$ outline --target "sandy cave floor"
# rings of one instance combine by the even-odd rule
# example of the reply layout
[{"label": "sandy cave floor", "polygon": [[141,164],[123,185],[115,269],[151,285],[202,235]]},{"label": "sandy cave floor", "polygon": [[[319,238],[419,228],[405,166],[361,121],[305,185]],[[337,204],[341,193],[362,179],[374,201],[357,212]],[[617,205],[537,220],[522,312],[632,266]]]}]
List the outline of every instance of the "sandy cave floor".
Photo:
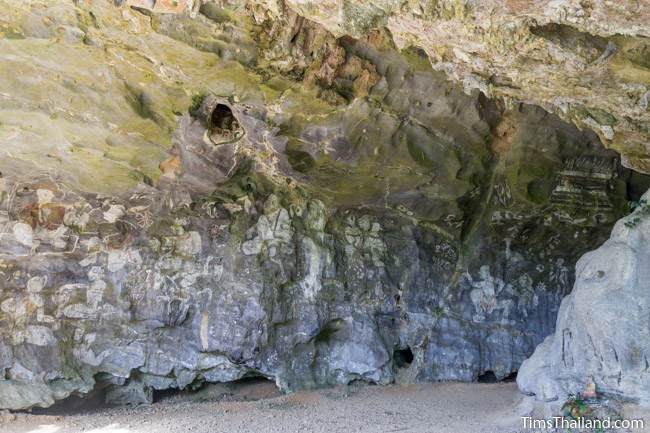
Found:
[{"label": "sandy cave floor", "polygon": [[[308,392],[281,395],[271,382],[253,382],[234,385],[213,385],[195,393],[164,396],[156,403],[150,406],[76,410],[67,415],[49,414],[16,414],[6,417],[0,428],[2,433],[170,433],[185,432],[208,433],[283,433],[306,432],[324,433],[353,432],[382,433],[394,432],[415,433],[510,433],[532,431],[521,429],[522,397],[514,383],[476,384],[449,383],[400,386],[351,386]],[[650,412],[636,410],[635,415],[650,420]]]}]

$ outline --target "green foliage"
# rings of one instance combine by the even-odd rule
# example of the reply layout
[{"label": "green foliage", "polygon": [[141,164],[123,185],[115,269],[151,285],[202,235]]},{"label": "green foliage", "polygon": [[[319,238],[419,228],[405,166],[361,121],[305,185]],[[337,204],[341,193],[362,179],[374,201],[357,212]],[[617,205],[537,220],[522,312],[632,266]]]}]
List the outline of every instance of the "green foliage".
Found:
[{"label": "green foliage", "polygon": [[585,417],[589,417],[593,415],[593,411],[585,402],[581,397],[577,396],[570,396],[561,408],[565,416],[570,417],[574,419],[580,419]]},{"label": "green foliage", "polygon": [[[606,402],[595,400],[585,401],[580,395],[570,395],[562,407],[563,416],[575,420],[587,419],[594,420],[602,420],[606,418],[613,420],[621,419],[620,413]],[[602,426],[587,430],[591,433],[604,433],[611,430],[605,430]],[[576,433],[570,429],[564,431],[567,433]]]},{"label": "green foliage", "polygon": [[642,199],[637,202],[630,202],[630,210],[634,212],[633,218],[625,222],[625,226],[629,228],[633,228],[637,226],[641,220],[642,217],[645,216],[650,215],[650,206],[645,199]]},{"label": "green foliage", "polygon": [[438,306],[433,309],[432,313],[436,318],[440,318],[446,315],[446,312],[444,308],[439,306]]},{"label": "green foliage", "polygon": [[189,112],[191,113],[195,113],[200,107],[207,95],[207,94],[202,92],[200,93],[193,94],[191,100],[191,104],[189,108]]}]

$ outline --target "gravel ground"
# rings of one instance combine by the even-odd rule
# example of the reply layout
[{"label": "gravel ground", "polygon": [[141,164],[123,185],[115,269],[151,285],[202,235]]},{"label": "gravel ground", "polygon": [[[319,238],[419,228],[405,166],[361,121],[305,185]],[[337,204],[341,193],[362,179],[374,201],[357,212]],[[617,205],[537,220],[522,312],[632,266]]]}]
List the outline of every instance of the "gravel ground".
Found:
[{"label": "gravel ground", "polygon": [[159,402],[147,407],[102,409],[68,415],[35,415],[19,414],[12,420],[6,420],[0,431],[8,433],[159,433],[195,432],[200,433],[275,433],[312,432],[316,433],[357,432],[379,433],[383,432],[428,433],[496,432],[500,433],[515,432],[521,423],[516,408],[521,398],[515,384],[429,384],[405,386],[352,386],[286,395],[280,395],[271,383],[258,382],[233,386],[216,385],[192,394],[182,394],[164,398]]},{"label": "gravel ground", "polygon": [[321,433],[355,432],[374,433],[402,432],[409,433],[508,433],[521,432],[522,397],[514,383],[476,384],[447,383],[443,384],[423,384],[404,386],[352,386],[286,395],[280,395],[271,383],[253,382],[235,385],[213,385],[196,393],[167,396],[151,406],[132,408],[105,408],[65,415],[47,414],[16,414],[7,416],[0,429],[4,433],[178,433],[182,432],[211,433],[291,433],[298,432]]}]

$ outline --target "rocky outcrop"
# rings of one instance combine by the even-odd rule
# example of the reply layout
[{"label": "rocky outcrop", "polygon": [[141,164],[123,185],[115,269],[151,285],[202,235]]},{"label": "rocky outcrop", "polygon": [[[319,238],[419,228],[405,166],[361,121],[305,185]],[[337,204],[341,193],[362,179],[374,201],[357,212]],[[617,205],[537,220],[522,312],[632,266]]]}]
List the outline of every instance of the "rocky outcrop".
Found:
[{"label": "rocky outcrop", "polygon": [[646,193],[634,212],[616,224],[609,240],[596,250],[583,256],[576,265],[576,280],[572,293],[562,301],[555,333],[547,338],[536,350],[532,357],[523,363],[516,380],[521,390],[545,401],[562,400],[569,394],[577,395],[587,389],[587,384],[594,382],[599,392],[608,396],[650,404],[650,368],[648,348],[650,325],[649,239],[650,227],[650,193]]},{"label": "rocky outcrop", "polygon": [[627,211],[627,201],[647,180],[622,167],[620,159],[590,131],[581,131],[538,106],[498,102],[448,81],[443,73],[433,70],[424,50],[397,50],[388,32],[377,30],[359,38],[335,36],[320,25],[291,12],[273,22],[274,9],[236,2],[40,2],[3,3],[2,14],[0,105],[0,311],[0,408],[20,409],[49,405],[68,396],[101,389],[112,402],[148,402],[156,390],[191,387],[254,376],[272,378],[284,391],[360,381],[376,383],[475,379],[490,371],[499,379],[513,372],[554,327],[559,303],[572,287],[575,259],[605,241],[610,225]]}]

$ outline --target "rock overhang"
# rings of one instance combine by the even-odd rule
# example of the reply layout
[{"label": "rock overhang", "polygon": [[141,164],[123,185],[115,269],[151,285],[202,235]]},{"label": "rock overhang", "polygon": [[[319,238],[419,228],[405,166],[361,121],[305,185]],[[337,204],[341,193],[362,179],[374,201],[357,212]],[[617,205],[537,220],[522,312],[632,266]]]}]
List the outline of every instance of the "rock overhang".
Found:
[{"label": "rock overhang", "polygon": [[[18,383],[28,392],[3,407],[22,408],[89,391],[97,380],[119,391],[180,388],[203,381],[227,381],[253,374],[274,378],[283,389],[301,389],[360,380],[383,384],[395,380],[474,380],[489,370],[499,379],[512,373],[552,328],[561,297],[570,290],[575,259],[607,236],[608,225],[627,211],[627,192],[640,183],[590,131],[581,131],[534,105],[496,102],[446,80],[418,50],[397,51],[385,32],[374,31],[359,39],[335,37],[313,23],[291,14],[269,27],[262,10],[251,19],[242,11],[190,8],[189,15],[158,14],[165,1],[146,15],[98,1],[89,8],[66,5],[97,24],[76,40],[46,32],[65,53],[83,51],[92,70],[106,58],[110,67],[106,89],[92,87],[91,70],[59,84],[89,97],[98,105],[66,106],[57,157],[47,155],[67,177],[51,179],[51,165],[9,153],[1,193],[2,320],[18,331],[2,338],[3,393],[9,395]],[[30,149],[33,127],[21,124],[24,114],[11,107],[1,128],[18,149]],[[14,103],[56,128],[59,117],[33,100],[34,83],[21,101],[7,93]],[[249,32],[243,48],[259,37],[255,68],[233,41]],[[26,51],[42,44],[33,26],[20,29]],[[45,3],[33,2],[15,7],[19,17],[35,5],[58,17]],[[225,31],[226,36],[194,40],[174,26],[213,36]],[[263,38],[279,34],[286,45],[270,49]],[[106,149],[95,147],[105,128],[111,132]],[[110,177],[131,170],[129,183]],[[49,62],[36,65],[37,75],[52,68]],[[606,121],[610,117],[595,110],[590,116]],[[584,49],[588,52],[602,48],[598,40]],[[81,165],[89,154],[99,165]],[[32,164],[22,171],[11,167],[13,163]],[[147,139],[149,148],[137,147],[138,139]],[[92,124],[94,136],[80,134]]]}]

